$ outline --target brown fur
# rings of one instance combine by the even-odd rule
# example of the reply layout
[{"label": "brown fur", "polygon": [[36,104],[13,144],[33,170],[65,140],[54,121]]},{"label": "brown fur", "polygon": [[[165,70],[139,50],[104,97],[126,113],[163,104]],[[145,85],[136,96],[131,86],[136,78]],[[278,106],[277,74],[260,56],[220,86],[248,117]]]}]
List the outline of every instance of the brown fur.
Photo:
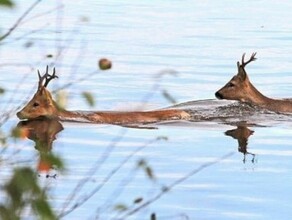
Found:
[{"label": "brown fur", "polygon": [[255,57],[256,53],[254,53],[248,61],[244,63],[244,54],[242,58],[242,63],[237,62],[238,72],[227,84],[215,93],[215,95],[218,99],[239,100],[237,101],[248,103],[259,106],[266,109],[277,112],[292,112],[292,102],[288,100],[282,100],[269,98],[264,95],[256,89],[254,85],[250,82],[249,78],[245,70],[245,65],[252,61],[256,59]]},{"label": "brown fur", "polygon": [[147,123],[151,123],[168,120],[188,119],[190,116],[188,113],[182,110],[172,109],[168,109],[148,111],[119,112],[111,112],[105,111],[89,112],[69,111],[58,108],[49,91],[42,85],[42,81],[46,79],[45,85],[47,85],[47,82],[56,77],[54,74],[52,76],[47,73],[42,77],[40,77],[39,87],[37,91],[33,97],[23,109],[17,113],[17,117],[21,119],[33,119],[41,117],[64,119],[65,120],[74,120],[83,119],[90,122],[100,123],[115,124],[124,124]]}]

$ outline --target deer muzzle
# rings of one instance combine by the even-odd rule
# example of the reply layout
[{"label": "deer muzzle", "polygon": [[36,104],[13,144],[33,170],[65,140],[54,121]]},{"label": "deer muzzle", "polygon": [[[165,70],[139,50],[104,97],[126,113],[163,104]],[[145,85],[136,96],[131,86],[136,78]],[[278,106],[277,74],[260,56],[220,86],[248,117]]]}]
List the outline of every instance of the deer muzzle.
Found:
[{"label": "deer muzzle", "polygon": [[22,113],[22,111],[20,111],[16,113],[17,117],[20,119],[26,119]]},{"label": "deer muzzle", "polygon": [[216,91],[215,95],[217,99],[224,99],[223,95],[221,93],[217,92]]}]

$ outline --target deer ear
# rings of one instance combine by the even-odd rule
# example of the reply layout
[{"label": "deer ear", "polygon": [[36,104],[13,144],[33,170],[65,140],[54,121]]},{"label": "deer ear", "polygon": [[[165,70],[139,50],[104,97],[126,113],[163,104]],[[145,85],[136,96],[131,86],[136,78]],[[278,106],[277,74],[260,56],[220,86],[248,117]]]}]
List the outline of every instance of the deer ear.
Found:
[{"label": "deer ear", "polygon": [[237,62],[238,72],[238,74],[237,74],[242,81],[246,80],[247,76],[247,75],[244,69],[240,64],[241,63]]},{"label": "deer ear", "polygon": [[237,65],[238,71],[239,73],[240,66],[240,62],[238,60]]},{"label": "deer ear", "polygon": [[48,105],[53,105],[53,100],[51,95],[50,92],[45,89],[45,86],[43,89],[43,94],[45,98]]},{"label": "deer ear", "polygon": [[43,99],[47,101],[50,101],[52,99],[50,94],[46,89],[46,88],[42,86],[38,91],[40,93],[38,93],[42,98]]},{"label": "deer ear", "polygon": [[45,91],[44,87],[43,86],[39,88],[38,91],[40,95],[43,95]]}]

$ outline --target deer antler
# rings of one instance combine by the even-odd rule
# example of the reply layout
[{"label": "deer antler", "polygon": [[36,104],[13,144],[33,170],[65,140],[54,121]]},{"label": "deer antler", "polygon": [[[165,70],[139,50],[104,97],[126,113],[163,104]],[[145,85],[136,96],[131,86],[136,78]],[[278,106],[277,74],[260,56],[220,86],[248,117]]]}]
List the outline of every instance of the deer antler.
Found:
[{"label": "deer antler", "polygon": [[[41,75],[39,71],[40,70],[37,70],[39,79],[39,83],[38,88],[39,90],[42,86],[46,87],[52,79],[57,78],[59,77],[55,74],[56,72],[54,67],[53,72],[53,73],[51,76],[48,72],[48,64],[46,67],[46,71],[44,75],[42,77]],[[45,79],[45,81],[43,86],[43,82]]]},{"label": "deer antler", "polygon": [[257,53],[256,52],[252,53],[252,54],[250,58],[247,62],[244,62],[245,54],[246,53],[243,54],[242,59],[241,67],[243,68],[249,63],[256,60],[258,58],[255,57]]}]

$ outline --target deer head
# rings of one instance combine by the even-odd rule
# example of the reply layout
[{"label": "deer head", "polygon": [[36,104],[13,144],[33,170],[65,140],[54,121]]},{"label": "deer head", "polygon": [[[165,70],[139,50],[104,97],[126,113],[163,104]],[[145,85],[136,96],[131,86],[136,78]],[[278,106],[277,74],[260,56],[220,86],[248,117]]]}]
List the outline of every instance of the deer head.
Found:
[{"label": "deer head", "polygon": [[248,76],[245,70],[245,66],[249,63],[256,60],[255,55],[256,57],[256,53],[253,53],[248,61],[244,61],[245,56],[245,52],[242,57],[242,60],[241,65],[239,61],[237,63],[238,73],[223,87],[215,93],[215,96],[219,99],[237,100],[243,102],[249,102],[250,98],[254,95],[255,90],[254,86],[250,83]]},{"label": "deer head", "polygon": [[55,68],[53,69],[53,73],[51,76],[48,72],[48,67],[47,65],[45,74],[42,77],[39,71],[38,72],[39,82],[37,91],[33,97],[23,109],[17,113],[17,117],[20,119],[34,119],[40,117],[46,117],[51,118],[55,117],[57,109],[56,110],[56,105],[52,98],[51,94],[50,93],[46,88],[50,81],[55,78],[59,78],[55,75]]}]

